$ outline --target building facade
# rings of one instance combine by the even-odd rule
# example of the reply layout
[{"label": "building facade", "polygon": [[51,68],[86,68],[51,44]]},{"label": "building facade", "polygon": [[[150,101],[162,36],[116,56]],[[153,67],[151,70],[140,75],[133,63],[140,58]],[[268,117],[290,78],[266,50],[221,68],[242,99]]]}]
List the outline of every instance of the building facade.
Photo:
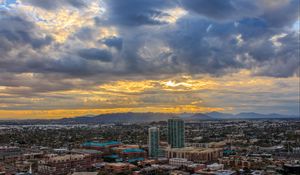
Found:
[{"label": "building facade", "polygon": [[166,150],[167,154],[167,156],[169,159],[174,158],[181,158],[189,160],[187,161],[192,161],[196,163],[204,163],[214,161],[216,161],[223,156],[223,152],[221,148],[200,148],[187,147],[183,148],[174,148],[168,149]]},{"label": "building facade", "polygon": [[148,134],[148,151],[149,157],[153,157],[154,158],[158,157],[159,153],[159,128],[155,127],[151,127],[150,129],[149,127]]},{"label": "building facade", "polygon": [[168,143],[170,144],[171,148],[182,148],[184,147],[185,133],[184,125],[184,121],[180,119],[169,119],[168,122]]},{"label": "building facade", "polygon": [[39,161],[38,170],[38,174],[41,175],[65,175],[71,172],[80,171],[86,171],[90,169],[91,167],[91,159],[90,155],[82,154],[74,154],[70,155],[59,156],[55,155],[51,155],[47,158]]},{"label": "building facade", "polygon": [[179,167],[184,166],[188,166],[193,164],[193,162],[191,161],[186,160],[188,159],[182,158],[173,158],[169,159],[169,164],[173,166],[177,166]]}]

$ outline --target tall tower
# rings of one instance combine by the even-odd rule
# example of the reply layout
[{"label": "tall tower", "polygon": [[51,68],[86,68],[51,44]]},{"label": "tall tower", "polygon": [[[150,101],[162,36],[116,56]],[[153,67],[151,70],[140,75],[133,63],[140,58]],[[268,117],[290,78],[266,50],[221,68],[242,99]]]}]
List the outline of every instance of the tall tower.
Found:
[{"label": "tall tower", "polygon": [[159,153],[159,128],[156,127],[152,127],[148,129],[148,147],[149,157],[154,157],[152,158],[158,157]]},{"label": "tall tower", "polygon": [[180,119],[169,119],[168,122],[168,142],[171,146],[171,148],[180,148],[184,147],[185,133],[184,125],[184,121]]}]

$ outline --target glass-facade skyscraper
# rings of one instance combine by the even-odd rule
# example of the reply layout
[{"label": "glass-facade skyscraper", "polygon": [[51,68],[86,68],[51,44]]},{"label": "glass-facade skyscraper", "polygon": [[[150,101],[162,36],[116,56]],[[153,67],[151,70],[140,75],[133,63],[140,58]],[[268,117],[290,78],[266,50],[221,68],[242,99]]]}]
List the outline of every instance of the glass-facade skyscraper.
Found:
[{"label": "glass-facade skyscraper", "polygon": [[159,128],[155,127],[152,127],[148,129],[148,149],[149,157],[154,157],[152,158],[158,157],[159,153]]},{"label": "glass-facade skyscraper", "polygon": [[170,144],[171,148],[182,148],[184,147],[185,133],[184,125],[184,121],[180,119],[169,119],[168,122],[168,143]]}]

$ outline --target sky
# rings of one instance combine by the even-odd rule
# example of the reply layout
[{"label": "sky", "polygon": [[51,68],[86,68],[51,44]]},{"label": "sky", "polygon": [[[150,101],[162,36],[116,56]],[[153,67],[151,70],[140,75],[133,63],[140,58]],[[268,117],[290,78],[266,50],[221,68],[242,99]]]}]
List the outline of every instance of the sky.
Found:
[{"label": "sky", "polygon": [[5,119],[46,118],[59,118],[95,114],[127,112],[204,113],[215,111],[230,113],[249,112],[299,115],[299,79],[300,73],[299,36],[299,0],[62,0],[0,0],[0,118]]}]

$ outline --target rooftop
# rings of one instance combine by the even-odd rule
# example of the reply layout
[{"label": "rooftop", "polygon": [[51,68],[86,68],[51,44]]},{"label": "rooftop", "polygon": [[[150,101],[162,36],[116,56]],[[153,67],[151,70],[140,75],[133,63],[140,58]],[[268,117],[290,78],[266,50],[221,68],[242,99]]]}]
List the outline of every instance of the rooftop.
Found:
[{"label": "rooftop", "polygon": [[121,152],[126,153],[141,153],[146,152],[142,149],[136,148],[127,148],[129,149],[125,149]]},{"label": "rooftop", "polygon": [[73,149],[70,151],[75,153],[90,154],[102,154],[102,152],[100,151],[88,149]]},{"label": "rooftop", "polygon": [[107,142],[86,142],[82,144],[82,146],[91,147],[106,147],[110,146],[119,145],[121,144],[121,142],[115,141],[109,141]]},{"label": "rooftop", "polygon": [[53,156],[51,157],[47,160],[46,161],[54,162],[59,161],[66,161],[75,160],[79,160],[83,159],[88,155],[82,154],[72,154],[68,155],[58,156]]},{"label": "rooftop", "polygon": [[168,148],[167,151],[183,152],[209,152],[222,150],[219,148],[206,148],[190,147],[186,147],[182,148]]},{"label": "rooftop", "polygon": [[129,164],[130,163],[139,161],[143,161],[145,159],[141,157],[140,158],[136,158],[128,159]]}]

